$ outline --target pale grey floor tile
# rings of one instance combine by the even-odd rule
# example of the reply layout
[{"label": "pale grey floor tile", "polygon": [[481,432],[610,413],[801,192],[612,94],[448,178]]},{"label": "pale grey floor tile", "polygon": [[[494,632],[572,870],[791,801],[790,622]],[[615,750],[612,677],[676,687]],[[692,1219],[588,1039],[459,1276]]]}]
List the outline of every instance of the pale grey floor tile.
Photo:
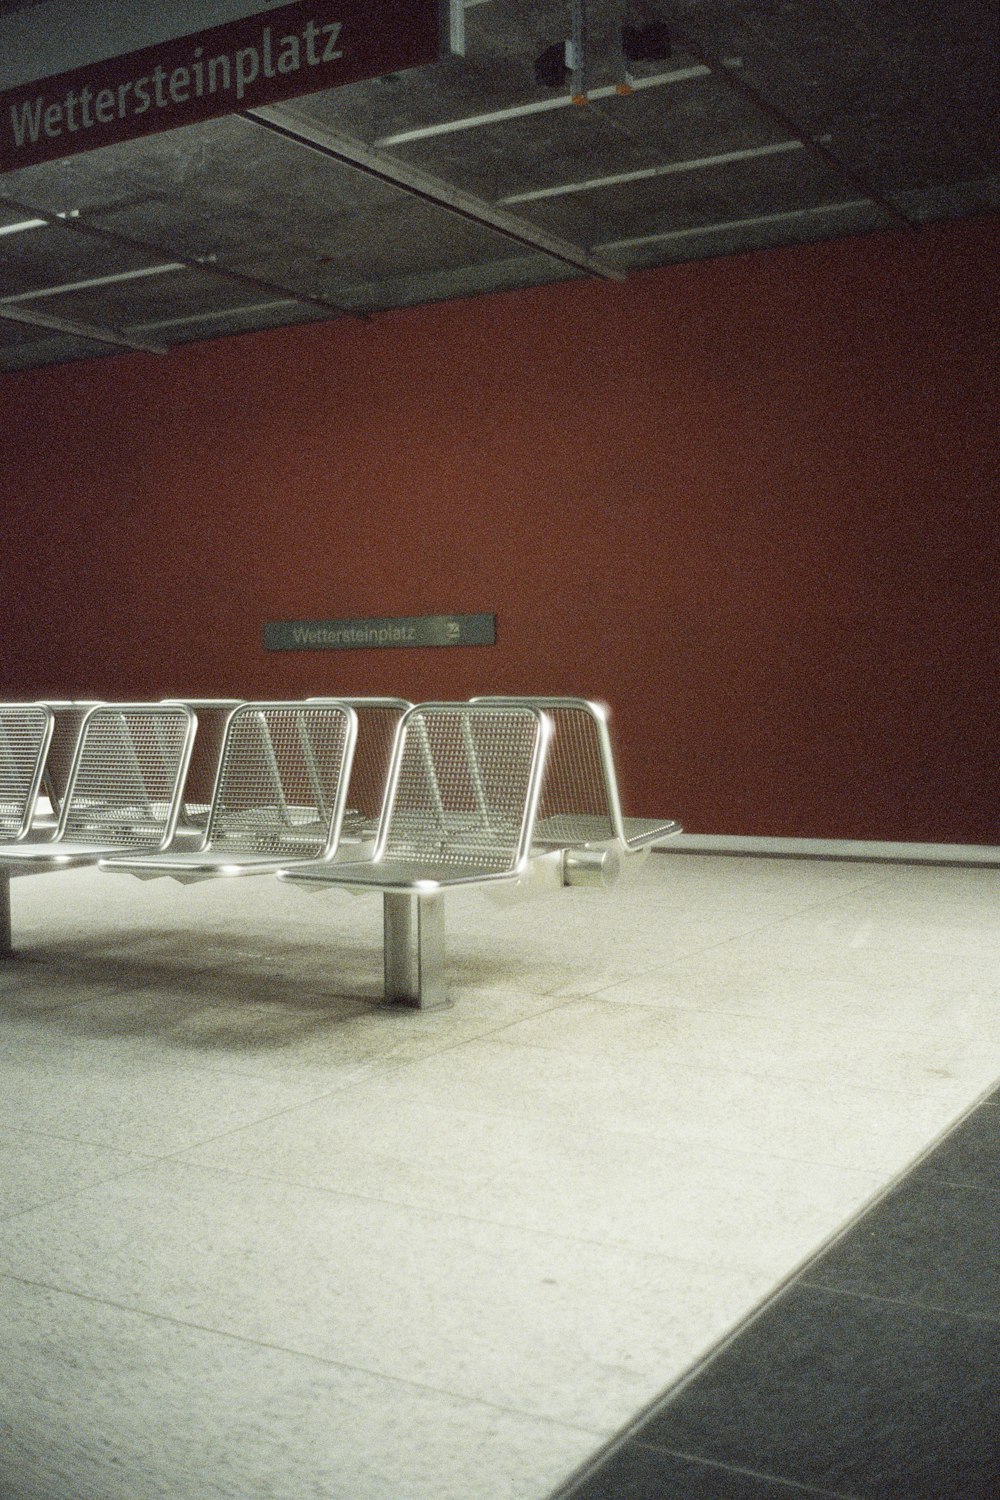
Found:
[{"label": "pale grey floor tile", "polygon": [[760,1298],[773,1278],[710,1270],[654,1255],[215,1172],[184,1164],[162,1164],[0,1224],[0,1272],[168,1317],[588,1429],[610,1430],[621,1424]]},{"label": "pale grey floor tile", "polygon": [[896,864],[885,867],[880,895],[890,902],[894,901],[920,903],[925,912],[932,912],[947,904],[961,905],[966,911],[979,910],[985,916],[995,915],[1000,884],[1000,869],[985,867],[963,867],[958,865]]},{"label": "pale grey floor tile", "polygon": [[66,1139],[158,1156],[187,1147],[229,1128],[278,1113],[305,1099],[329,1092],[338,1085],[334,1077],[310,1083],[290,1079],[254,1079],[238,1073],[142,1055],[136,1058],[106,1039],[83,1041],[48,1036],[14,1037],[5,1029],[3,1050],[0,1054],[0,1130],[32,1130]]},{"label": "pale grey floor tile", "polygon": [[745,1150],[718,1152],[696,1147],[650,1149],[648,1138],[584,1127],[567,1132],[562,1122],[536,1117],[514,1118],[455,1108],[443,1097],[438,1104],[405,1100],[376,1081],[333,1099],[306,1105],[284,1116],[238,1130],[185,1154],[182,1159],[233,1171],[427,1209],[458,1212],[484,1221],[663,1254],[697,1263],[778,1277],[868,1200],[883,1180],[880,1173],[760,1155],[748,1141]]},{"label": "pale grey floor tile", "polygon": [[598,1445],[600,1435],[278,1349],[241,1341],[34,1286],[1,1280],[5,1356],[0,1361],[0,1493],[8,1500],[518,1500],[543,1496]]},{"label": "pale grey floor tile", "polygon": [[846,1025],[895,1034],[930,1032],[953,1038],[962,1037],[964,1046],[983,1037],[992,1045],[1000,1036],[1000,1006],[991,987],[924,988],[912,983],[857,979],[833,979],[793,971],[741,966],[732,973],[719,955],[701,955],[697,958],[663,965],[599,991],[595,999],[650,1007],[679,1008],[795,1019],[805,1023]]},{"label": "pale grey floor tile", "polygon": [[[1000,1072],[1000,968],[995,961],[997,871],[654,854],[631,885],[604,896],[575,889],[505,911],[468,892],[448,898],[450,1010],[426,1014],[381,1007],[381,916],[378,901],[309,895],[267,879],[182,886],[76,871],[14,883],[14,934],[22,954],[0,968],[0,1128],[7,1132],[5,1189],[17,1215],[0,1221],[0,1267],[80,1294],[76,1297],[0,1279],[0,1418],[21,1411],[17,1460],[35,1489],[10,1500],[310,1500],[535,1500],[661,1388],[955,1120]],[[22,1440],[41,1423],[56,1433],[65,1419],[66,1444]],[[69,1450],[83,1463],[81,1484],[67,1487]]]},{"label": "pale grey floor tile", "polygon": [[508,1026],[502,1038],[506,1045],[534,1046],[619,1058],[637,1055],[672,1066],[730,1069],[760,1076],[811,1079],[821,1087],[832,1077],[855,1086],[910,1091],[936,1088],[944,1078],[967,1084],[974,1095],[1000,1073],[1000,1029],[994,1038],[982,1037],[973,1052],[964,1038],[940,1033],[911,1036],[847,1025],[785,1017],[740,1015],[727,1011],[645,1007],[589,997]]},{"label": "pale grey floor tile", "polygon": [[920,971],[921,959],[943,957],[997,963],[1000,952],[1000,888],[992,916],[982,911],[971,913],[958,904],[942,904],[933,911],[885,909],[879,896],[856,896],[787,918],[775,939],[806,947],[817,943],[823,952],[828,949],[873,950],[875,954],[897,956],[905,969]]},{"label": "pale grey floor tile", "polygon": [[743,900],[770,900],[776,898],[793,910],[796,906],[835,898],[850,891],[879,886],[888,878],[891,866],[853,861],[673,853],[667,849],[651,854],[648,866],[660,889],[676,894],[685,893],[698,903],[718,901],[733,905]]},{"label": "pale grey floor tile", "polygon": [[445,1055],[416,1062],[384,1082],[387,1098],[436,1102],[446,1098],[456,1107],[514,1116],[540,1116],[562,1121],[566,1130],[593,1128],[643,1135],[654,1141],[742,1150],[750,1143],[764,1154],[894,1173],[957,1116],[978,1091],[952,1079],[931,1079],[925,1089],[887,1094],[883,1088],[860,1088],[832,1074],[820,1088],[814,1080],[777,1076],[759,1076],[731,1069],[677,1066],[660,1054],[637,1052],[615,1058],[587,1052],[511,1046],[501,1041],[472,1042]]},{"label": "pale grey floor tile", "polygon": [[697,961],[735,983],[760,977],[761,973],[804,976],[858,983],[896,985],[905,981],[923,989],[978,990],[995,993],[998,985],[996,960],[988,955],[967,956],[938,953],[909,953],[844,942],[825,942],[805,937],[785,923],[777,923],[764,930],[736,938],[699,956]]},{"label": "pale grey floor tile", "polygon": [[322,1090],[348,1084],[368,1074],[501,1030],[511,1023],[551,1007],[552,1000],[512,987],[459,987],[452,1010],[423,1012],[324,992],[289,969],[271,979],[231,964],[223,974],[198,972],[168,983],[131,990],[83,985],[82,992],[68,980],[62,987],[62,1004],[50,999],[43,1017],[22,1010],[5,1024],[8,1048],[42,1046],[67,1062],[89,1050],[98,1066],[112,1055],[129,1067],[177,1065],[288,1081]]},{"label": "pale grey floor tile", "polygon": [[30,1131],[16,1132],[0,1131],[0,1220],[59,1199],[107,1178],[113,1178],[149,1164],[149,1158],[132,1153],[43,1135]]}]

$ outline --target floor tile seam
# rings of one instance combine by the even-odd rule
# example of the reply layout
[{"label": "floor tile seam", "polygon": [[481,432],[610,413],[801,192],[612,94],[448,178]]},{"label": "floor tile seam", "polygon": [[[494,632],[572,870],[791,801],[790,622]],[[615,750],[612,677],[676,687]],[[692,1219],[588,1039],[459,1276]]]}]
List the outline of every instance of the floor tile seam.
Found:
[{"label": "floor tile seam", "polygon": [[147,1160],[161,1160],[161,1153],[144,1152],[109,1144],[105,1141],[97,1142],[84,1139],[78,1136],[66,1135],[61,1132],[42,1129],[34,1125],[22,1126],[7,1124],[0,1127],[0,1145],[6,1135],[16,1140],[26,1136],[36,1136],[46,1140],[51,1140],[70,1145],[80,1145],[125,1155],[135,1156]]},{"label": "floor tile seam", "polygon": [[65,1203],[84,1197],[95,1189],[133,1177],[152,1172],[163,1158],[151,1158],[140,1165],[128,1168],[123,1171],[101,1176],[77,1188],[11,1213],[0,1213],[0,1243],[7,1226],[36,1214],[42,1214]]},{"label": "floor tile seam", "polygon": [[[717,1142],[708,1137],[691,1138],[683,1135],[667,1136],[636,1128],[609,1124],[605,1126],[588,1125],[587,1130],[608,1137],[622,1136],[631,1141],[659,1147],[672,1154],[691,1151],[692,1147],[721,1159],[733,1155],[823,1168],[846,1173],[873,1174],[885,1182],[885,1169],[858,1162],[800,1155],[781,1151],[751,1151],[730,1142]],[[523,1121],[527,1118],[541,1124],[550,1124],[562,1115],[554,1115],[550,1110],[492,1106],[471,1107],[462,1105],[456,1107],[460,1113],[473,1115],[484,1120]],[[891,1173],[893,1182],[923,1158],[924,1147],[917,1154]],[[417,1096],[416,1102],[432,1109],[441,1110],[449,1107],[427,1096]],[[228,1134],[254,1128],[254,1121],[246,1126],[240,1126]],[[174,1155],[183,1160],[182,1153],[199,1147],[183,1147]],[[881,1090],[863,1090],[867,1093],[881,1093]],[[204,1144],[211,1144],[220,1137],[215,1137]]]},{"label": "floor tile seam", "polygon": [[[668,1062],[665,1072],[671,1069],[704,1078],[706,1073],[716,1073],[769,1082],[777,1081],[815,1086],[817,1080],[804,1073],[759,1071],[747,1066],[720,1067],[706,1061],[690,1062]],[[531,1052],[545,1052],[560,1058],[579,1057],[595,1060],[607,1059],[607,1052],[582,1052],[569,1048],[560,1048],[529,1042],[508,1042],[501,1038],[495,1045]],[[883,1097],[889,1095],[912,1101],[915,1091],[913,1087],[905,1087],[902,1082],[892,1087],[883,1082],[868,1085],[852,1079],[848,1081],[848,1087],[856,1092]],[[916,1090],[919,1097],[931,1097],[940,1093],[938,1088]],[[617,1060],[623,1063],[635,1062],[636,1054],[623,1053]],[[948,1075],[938,1081],[961,1085],[961,1080]],[[987,1088],[996,1089],[995,1079]]]},{"label": "floor tile seam", "polygon": [[[200,1149],[248,1129],[254,1129],[304,1108],[340,1097],[354,1088],[378,1078],[391,1076],[398,1069],[388,1066],[383,1070],[374,1071],[345,1081],[341,1085],[296,1100],[280,1108],[241,1122],[215,1134],[187,1143],[173,1151],[156,1155],[156,1161],[170,1161],[181,1158],[183,1153]],[[267,1075],[248,1075],[268,1082]]]},{"label": "floor tile seam", "polygon": [[804,1495],[820,1497],[824,1500],[866,1500],[854,1492],[818,1487],[784,1474],[769,1470],[752,1469],[717,1456],[691,1452],[669,1445],[661,1444],[650,1438],[641,1436],[633,1439],[634,1444],[655,1454],[665,1454],[693,1463],[711,1467],[742,1477],[773,1481]]},{"label": "floor tile seam", "polygon": [[[643,1427],[671,1404],[773,1308],[789,1291],[807,1278],[811,1267],[818,1266],[831,1250],[856,1229],[889,1193],[914,1170],[916,1163],[912,1163],[891,1178],[871,1202],[863,1206],[798,1264],[776,1282],[750,1310],[717,1339],[660,1393],[644,1406],[610,1444],[612,1451],[629,1439],[634,1439]],[[972,1105],[926,1149],[925,1157],[980,1106]],[[572,1492],[556,1492],[549,1500],[572,1500]]]},{"label": "floor tile seam", "polygon": [[438,1396],[446,1396],[470,1407],[475,1407],[585,1435],[599,1442],[607,1435],[603,1430],[557,1416],[490,1401],[447,1386],[415,1380],[370,1366],[331,1358],[311,1351],[179,1317],[157,1310],[130,1304],[33,1278],[9,1273],[0,1269],[0,1282],[7,1281],[37,1291],[48,1292],[96,1307],[107,1308],[127,1316],[194,1332],[231,1343],[270,1351],[295,1359]]},{"label": "floor tile seam", "polygon": [[[758,1022],[781,1022],[781,1012],[761,1011],[747,1011],[733,1008],[726,1004],[710,1006],[672,1002],[664,1006],[638,998],[616,1000],[604,998],[621,985],[617,984],[600,991],[576,994],[567,1000],[598,1000],[619,1010],[632,1007],[665,1015],[675,1012],[685,1015],[732,1017]],[[944,1040],[954,1037],[954,1027],[898,1027],[875,1024],[869,1025],[866,1021],[864,1030],[893,1038],[905,1038],[911,1036],[920,1041],[933,1039]],[[821,1030],[857,1035],[858,1023],[817,1020],[802,1020],[797,1023],[810,1032]],[[648,973],[638,979],[648,978]],[[523,1018],[532,1021],[536,1017]]]},{"label": "floor tile seam", "polygon": [[919,1179],[921,1184],[929,1189],[948,1188],[996,1199],[998,1209],[1000,1209],[1000,1187],[991,1187],[985,1184],[952,1177],[934,1172],[926,1163],[921,1170]]},{"label": "floor tile seam", "polygon": [[663,1455],[740,1477],[775,1482],[804,1497],[814,1496],[819,1500],[865,1500],[854,1492],[818,1488],[787,1476],[767,1471],[746,1468],[710,1454],[697,1454],[657,1442],[642,1433],[654,1413],[647,1408],[621,1431],[604,1444],[547,1496],[545,1500],[577,1500],[583,1486],[601,1475],[602,1470],[627,1448],[641,1449],[655,1456]]},{"label": "floor tile seam", "polygon": [[[147,1075],[151,1061],[163,1073],[195,1075],[206,1078],[222,1078],[230,1080],[250,1079],[290,1089],[298,1075],[293,1066],[278,1070],[200,1059],[191,1050],[172,1052],[166,1057],[160,1055],[144,1056],[141,1050],[134,1052],[131,1060],[139,1069],[145,1062]],[[128,1035],[116,1035],[70,1032],[61,1037],[64,1042],[81,1044],[83,1048],[106,1043],[108,1048],[106,1061],[109,1067],[116,1057],[116,1044],[124,1041],[127,1049],[131,1044]],[[306,1089],[316,1089],[315,1094],[309,1092],[308,1099],[324,1097],[367,1077],[374,1071],[389,1065],[379,1060],[354,1065],[356,1072],[341,1082],[306,1085]],[[52,1038],[40,1035],[26,1039],[26,1050],[44,1054]],[[418,1061],[422,1059],[407,1059],[403,1062]]]},{"label": "floor tile seam", "polygon": [[[404,1210],[427,1222],[446,1221],[521,1234],[546,1243],[559,1243],[629,1256],[643,1261],[695,1270],[722,1281],[738,1276],[754,1278],[768,1274],[735,1262],[718,1262],[646,1248],[627,1242],[554,1230],[513,1220],[460,1212],[446,1208],[436,1208],[410,1202],[403,1198],[381,1196],[328,1187],[291,1178],[237,1170],[212,1164],[165,1157],[152,1162],[145,1170],[152,1171],[159,1165],[173,1165],[235,1181],[253,1183],[267,1183],[350,1203],[359,1203]],[[39,1212],[52,1205],[38,1205]],[[4,1221],[0,1219],[0,1241]],[[65,1198],[80,1196],[74,1192]],[[36,1210],[24,1210],[24,1215]]]},{"label": "floor tile seam", "polygon": [[[830,1296],[842,1297],[855,1302],[870,1303],[922,1314],[941,1315],[958,1318],[971,1324],[1000,1325],[1000,1306],[995,1313],[981,1310],[973,1311],[951,1304],[925,1302],[917,1298],[899,1296],[895,1297],[816,1280],[806,1271],[795,1278],[795,1286]],[[888,1257],[885,1263],[891,1268],[896,1257]]]},{"label": "floor tile seam", "polygon": [[[717,1142],[706,1137],[695,1141],[685,1136],[670,1137],[655,1135],[634,1127],[588,1124],[585,1133],[611,1143],[620,1138],[639,1146],[649,1147],[652,1142],[666,1156],[689,1156],[694,1151],[722,1169],[734,1157],[750,1162],[783,1163],[827,1170],[854,1177],[875,1177],[880,1185],[885,1179],[884,1168],[812,1155],[749,1148],[728,1142]],[[523,1109],[492,1107],[487,1105],[457,1104],[418,1095],[413,1102],[430,1111],[456,1116],[470,1123],[529,1120],[541,1124],[551,1124],[554,1117],[547,1111],[525,1113]],[[189,1154],[245,1131],[251,1131],[275,1116],[269,1116],[260,1121],[252,1120],[191,1146],[186,1145],[170,1152],[154,1154],[151,1160],[185,1162]],[[380,1080],[387,1075],[380,1074],[357,1080],[358,1087]],[[304,1106],[294,1105],[280,1113],[286,1115],[316,1101],[309,1100]],[[345,1090],[339,1089],[334,1092],[338,1101]],[[56,1137],[73,1141],[78,1138]]]}]

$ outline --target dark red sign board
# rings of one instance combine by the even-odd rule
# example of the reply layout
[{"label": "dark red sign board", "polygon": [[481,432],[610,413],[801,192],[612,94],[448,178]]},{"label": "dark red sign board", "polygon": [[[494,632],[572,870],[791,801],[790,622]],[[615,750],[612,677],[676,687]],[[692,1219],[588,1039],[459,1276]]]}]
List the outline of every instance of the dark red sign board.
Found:
[{"label": "dark red sign board", "polygon": [[17,87],[0,94],[0,170],[12,170],[247,109],[436,61],[441,56],[441,0],[315,0],[290,4]]}]

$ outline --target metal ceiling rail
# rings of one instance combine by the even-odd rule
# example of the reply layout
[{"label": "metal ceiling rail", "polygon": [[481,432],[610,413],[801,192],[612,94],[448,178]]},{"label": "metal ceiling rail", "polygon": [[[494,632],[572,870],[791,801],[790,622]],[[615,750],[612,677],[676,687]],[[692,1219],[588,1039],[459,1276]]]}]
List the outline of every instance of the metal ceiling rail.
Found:
[{"label": "metal ceiling rail", "polygon": [[[426,139],[573,106],[575,100],[570,93],[554,97],[499,109],[486,113],[463,117],[433,125],[415,128],[380,137],[373,143],[377,149]],[[679,83],[711,75],[711,69],[700,63],[695,65],[632,80],[630,87],[632,92]],[[615,97],[620,93],[618,84],[591,88],[587,94],[588,101]]]},{"label": "metal ceiling rail", "polygon": [[163,346],[135,338],[120,330],[83,324],[20,308],[12,308],[0,303],[0,319],[42,328],[81,339],[142,352],[164,355],[169,351]]},{"label": "metal ceiling rail", "polygon": [[513,241],[604,279],[619,281],[627,279],[624,272],[575,245],[496,206],[404,162],[383,155],[378,150],[278,105],[243,111],[240,116],[251,123],[363,173],[401,191],[500,234]]},{"label": "metal ceiling rail", "polygon": [[[366,321],[366,316],[325,298],[305,293],[221,266],[214,259],[183,256],[171,247],[170,253],[175,261],[190,269],[221,278],[257,291],[276,293],[288,300],[318,308],[328,314],[333,313]],[[40,219],[44,225],[69,230],[109,244],[134,250],[145,255],[162,256],[166,247],[99,226],[84,218],[77,211],[52,213],[31,207],[5,195],[0,195],[0,206]]]},{"label": "metal ceiling rail", "polygon": [[785,133],[798,139],[803,145],[852,186],[860,194],[874,203],[895,221],[909,228],[920,227],[919,222],[910,218],[891,200],[875,189],[857,172],[817,138],[812,136],[781,108],[775,105],[722,60],[711,55],[692,42],[687,35],[672,34],[677,46],[703,64],[729,89],[780,126]]},{"label": "metal ceiling rail", "polygon": [[628,184],[634,182],[795,151],[804,150],[802,141],[796,139],[757,147],[728,152],[711,156],[638,169],[627,172],[551,186],[505,196],[498,201],[505,204],[530,202]]},{"label": "metal ceiling rail", "polygon": [[182,262],[171,262],[165,264],[45,287],[7,296],[0,297],[0,307],[93,289],[154,276],[169,274],[188,269]]}]

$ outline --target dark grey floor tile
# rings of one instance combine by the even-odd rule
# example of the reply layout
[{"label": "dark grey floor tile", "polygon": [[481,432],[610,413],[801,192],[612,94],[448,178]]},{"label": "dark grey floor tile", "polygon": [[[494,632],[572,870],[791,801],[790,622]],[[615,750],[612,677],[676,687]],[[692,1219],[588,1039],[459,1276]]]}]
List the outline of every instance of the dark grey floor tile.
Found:
[{"label": "dark grey floor tile", "polygon": [[921,1179],[932,1178],[1000,1191],[1000,1105],[987,1103],[982,1105],[953,1130],[931,1154],[913,1170],[912,1177]]},{"label": "dark grey floor tile", "polygon": [[804,1274],[803,1280],[813,1285],[920,1304],[929,1307],[1000,1319],[1000,1192],[914,1176],[907,1178]]},{"label": "dark grey floor tile", "polygon": [[792,1287],[641,1428],[637,1435],[644,1443],[872,1500],[995,1500],[1000,1488],[1000,1330],[995,1322],[864,1298],[798,1284]]},{"label": "dark grey floor tile", "polygon": [[782,1482],[765,1476],[720,1467],[716,1464],[665,1453],[633,1441],[611,1456],[604,1465],[576,1487],[559,1493],[558,1500],[809,1500],[828,1495],[832,1492]]}]

